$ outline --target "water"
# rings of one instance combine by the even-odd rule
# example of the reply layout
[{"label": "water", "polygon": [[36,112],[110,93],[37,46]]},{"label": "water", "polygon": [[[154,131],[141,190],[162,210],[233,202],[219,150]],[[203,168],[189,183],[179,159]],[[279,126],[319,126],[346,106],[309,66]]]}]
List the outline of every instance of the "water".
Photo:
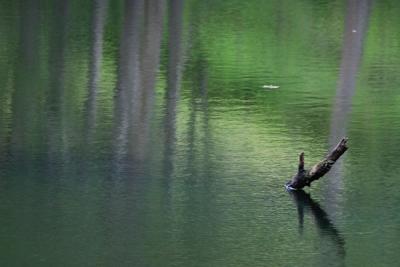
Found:
[{"label": "water", "polygon": [[[237,1],[106,1],[19,1],[3,0],[0,6],[0,266],[396,266],[400,260],[400,203],[398,179],[400,149],[399,70],[400,64],[399,2],[393,1]],[[329,174],[303,193],[290,194],[282,187],[295,171],[298,154],[304,150],[306,167],[315,163],[343,136],[348,136],[350,149]],[[273,84],[280,88],[263,88]]]}]

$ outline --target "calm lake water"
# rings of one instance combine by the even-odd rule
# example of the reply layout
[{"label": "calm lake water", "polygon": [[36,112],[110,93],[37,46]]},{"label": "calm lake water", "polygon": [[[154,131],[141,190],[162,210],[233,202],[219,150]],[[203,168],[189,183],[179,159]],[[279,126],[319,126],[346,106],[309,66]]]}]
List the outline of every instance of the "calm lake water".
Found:
[{"label": "calm lake water", "polygon": [[[0,266],[155,266],[398,266],[400,259],[400,74],[400,2],[359,0],[308,1],[170,0],[92,1],[2,0],[0,4]],[[299,152],[305,151],[306,167],[316,163],[342,136],[348,136],[350,148],[329,174],[301,193],[289,194],[283,186],[296,171]],[[280,86],[271,90],[264,85]]]}]

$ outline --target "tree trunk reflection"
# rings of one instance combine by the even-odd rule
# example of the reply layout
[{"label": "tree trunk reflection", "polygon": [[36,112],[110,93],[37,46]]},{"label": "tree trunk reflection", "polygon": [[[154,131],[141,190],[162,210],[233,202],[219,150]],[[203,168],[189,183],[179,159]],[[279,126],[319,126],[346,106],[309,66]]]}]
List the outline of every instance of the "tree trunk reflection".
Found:
[{"label": "tree trunk reflection", "polygon": [[91,46],[90,58],[89,71],[89,75],[88,94],[86,102],[86,128],[88,140],[90,142],[92,138],[93,132],[96,125],[97,105],[97,97],[99,89],[99,84],[101,72],[101,67],[103,48],[103,40],[104,26],[106,19],[108,0],[95,0],[93,3],[93,10],[91,26],[92,41]]},{"label": "tree trunk reflection", "polygon": [[[339,78],[337,85],[336,95],[331,122],[330,130],[329,145],[331,148],[336,144],[338,140],[346,135],[347,120],[351,110],[352,100],[356,87],[356,81],[360,63],[362,58],[363,46],[365,34],[367,30],[371,4],[372,0],[347,0],[347,6],[343,42],[342,55]],[[331,216],[335,217],[337,202],[338,204],[338,194],[342,188],[341,167],[342,161],[339,161],[332,169],[329,175],[329,179],[326,179],[326,198],[329,199],[327,208]]]}]

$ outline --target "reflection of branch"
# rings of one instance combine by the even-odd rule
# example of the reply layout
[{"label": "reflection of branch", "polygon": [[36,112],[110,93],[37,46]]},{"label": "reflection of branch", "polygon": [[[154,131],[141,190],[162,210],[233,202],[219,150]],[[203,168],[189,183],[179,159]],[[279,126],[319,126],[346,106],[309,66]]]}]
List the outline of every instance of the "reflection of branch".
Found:
[{"label": "reflection of branch", "polygon": [[344,248],[345,242],[343,238],[340,233],[329,219],[328,215],[320,206],[317,202],[312,199],[310,195],[302,190],[292,191],[289,192],[295,202],[297,206],[299,218],[299,228],[302,233],[303,228],[304,216],[304,211],[309,211],[313,217],[320,232],[322,236],[326,235],[333,241],[338,250],[338,255],[345,256],[345,250]]}]

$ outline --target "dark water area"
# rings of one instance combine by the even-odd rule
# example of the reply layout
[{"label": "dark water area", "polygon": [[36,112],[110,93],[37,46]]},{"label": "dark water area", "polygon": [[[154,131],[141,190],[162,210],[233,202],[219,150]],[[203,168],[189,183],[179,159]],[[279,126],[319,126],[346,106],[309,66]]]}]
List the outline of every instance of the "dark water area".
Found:
[{"label": "dark water area", "polygon": [[[219,1],[95,0],[91,1],[3,0],[0,4],[0,266],[365,266],[397,266],[400,261],[400,196],[399,192],[400,124],[400,2],[359,0],[336,1]],[[304,150],[306,166],[317,163],[342,136],[348,136],[350,148],[329,174],[302,192],[288,194],[283,185],[296,172],[298,155]]]}]

